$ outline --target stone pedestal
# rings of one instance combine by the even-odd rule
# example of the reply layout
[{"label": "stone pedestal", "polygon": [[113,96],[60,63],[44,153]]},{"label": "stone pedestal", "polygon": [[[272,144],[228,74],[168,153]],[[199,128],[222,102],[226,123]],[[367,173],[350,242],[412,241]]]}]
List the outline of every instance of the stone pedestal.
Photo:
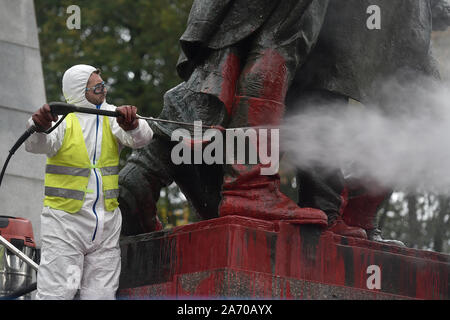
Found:
[{"label": "stone pedestal", "polygon": [[298,226],[280,222],[270,222],[234,216],[230,216],[178,227],[168,231],[163,231],[124,238],[121,243],[122,255],[122,268],[119,297],[125,299],[180,298],[261,298],[286,299],[450,299],[449,277],[450,265],[450,256],[433,252],[397,247],[370,241],[341,237],[328,232],[322,232],[314,226]]}]

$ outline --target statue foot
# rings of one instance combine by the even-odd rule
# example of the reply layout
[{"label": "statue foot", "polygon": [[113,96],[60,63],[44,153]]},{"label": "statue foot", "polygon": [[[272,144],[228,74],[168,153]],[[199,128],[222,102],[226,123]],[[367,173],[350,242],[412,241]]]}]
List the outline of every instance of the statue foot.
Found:
[{"label": "statue foot", "polygon": [[226,179],[222,191],[222,200],[219,207],[219,216],[236,215],[271,221],[280,220],[296,224],[314,224],[323,227],[327,227],[327,217],[325,213],[319,209],[309,208],[301,208],[294,202],[280,191],[280,179],[278,175],[268,176],[260,175],[259,171],[260,165],[246,168],[249,170],[241,170],[239,175],[233,179]]},{"label": "statue foot", "polygon": [[327,222],[327,218],[324,212],[320,210],[312,208],[300,208],[290,199],[280,192],[269,192],[260,189],[256,190],[228,191],[224,195],[219,210],[219,216],[235,215],[271,221],[279,220],[297,224],[316,224],[326,228]]}]

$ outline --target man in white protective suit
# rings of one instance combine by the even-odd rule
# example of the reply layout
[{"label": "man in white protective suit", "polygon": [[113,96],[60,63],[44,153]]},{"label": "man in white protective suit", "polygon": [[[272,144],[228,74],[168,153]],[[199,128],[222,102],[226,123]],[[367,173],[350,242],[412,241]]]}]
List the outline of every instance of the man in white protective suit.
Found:
[{"label": "man in white protective suit", "polygon": [[121,115],[118,119],[89,114],[70,113],[55,130],[48,134],[41,133],[50,128],[53,122],[59,119],[50,112],[50,106],[46,104],[36,112],[28,122],[28,127],[34,124],[39,130],[26,141],[26,151],[47,155],[44,208],[41,217],[41,260],[37,277],[37,292],[36,299],[73,299],[80,288],[80,299],[114,299],[118,286],[121,266],[119,240],[122,219],[118,201],[119,191],[118,185],[119,155],[122,147],[141,148],[148,144],[153,136],[153,132],[146,121],[137,119],[135,106],[124,106],[116,107],[107,103],[105,99],[107,91],[98,69],[87,65],[75,65],[66,71],[62,80],[62,90],[67,103],[82,107],[118,111]]}]

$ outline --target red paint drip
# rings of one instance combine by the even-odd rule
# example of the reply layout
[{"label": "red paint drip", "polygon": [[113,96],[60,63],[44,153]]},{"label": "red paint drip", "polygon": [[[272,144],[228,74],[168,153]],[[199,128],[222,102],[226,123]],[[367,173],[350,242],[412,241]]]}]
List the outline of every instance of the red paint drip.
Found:
[{"label": "red paint drip", "polygon": [[222,73],[223,81],[221,91],[219,98],[224,104],[230,116],[233,112],[233,105],[237,82],[239,78],[240,72],[240,62],[238,56],[230,52],[222,68]]}]

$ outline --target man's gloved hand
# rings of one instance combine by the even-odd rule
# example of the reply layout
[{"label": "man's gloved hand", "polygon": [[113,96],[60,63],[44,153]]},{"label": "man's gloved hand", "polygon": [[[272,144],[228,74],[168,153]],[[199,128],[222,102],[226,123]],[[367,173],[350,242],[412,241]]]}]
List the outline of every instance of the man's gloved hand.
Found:
[{"label": "man's gloved hand", "polygon": [[132,130],[138,127],[139,123],[139,120],[136,115],[137,109],[135,106],[120,106],[116,108],[116,111],[120,113],[122,115],[116,118],[119,125],[123,130],[128,131]]},{"label": "man's gloved hand", "polygon": [[58,120],[58,116],[54,116],[51,112],[50,106],[47,104],[45,104],[31,116],[34,123],[37,128],[36,132],[43,132],[49,129],[51,126],[52,121],[56,121]]}]

